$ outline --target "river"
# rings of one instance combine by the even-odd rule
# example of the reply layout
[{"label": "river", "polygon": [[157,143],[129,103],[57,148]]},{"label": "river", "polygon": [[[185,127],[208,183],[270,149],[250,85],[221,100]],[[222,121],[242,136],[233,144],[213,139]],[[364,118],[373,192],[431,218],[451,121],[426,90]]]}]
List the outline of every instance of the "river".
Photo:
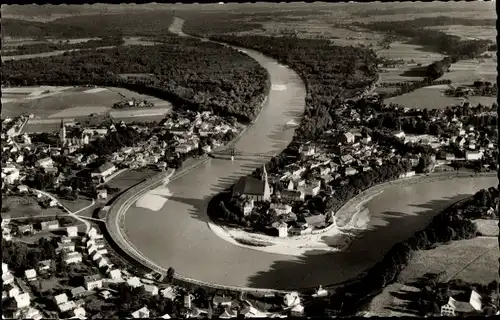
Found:
[{"label": "river", "polygon": [[[157,211],[131,205],[124,218],[125,234],[134,247],[152,261],[165,268],[171,267],[184,276],[216,284],[282,289],[300,287],[308,287],[339,282],[354,277],[377,262],[393,244],[412,235],[417,230],[423,228],[434,214],[460,197],[472,194],[482,188],[495,186],[497,178],[476,178],[418,184],[405,187],[390,187],[366,204],[371,219],[367,230],[362,232],[347,251],[335,253],[309,252],[300,257],[272,254],[231,244],[212,233],[207,224],[206,207],[211,198],[216,194],[267,161],[260,156],[253,159],[229,161],[218,159],[213,159],[168,184],[168,190],[158,190],[155,195],[167,201]],[[283,150],[293,137],[293,130],[285,128],[285,123],[293,118],[298,122],[304,110],[306,92],[302,81],[294,71],[279,64],[274,60],[255,51],[244,49],[248,54],[262,65],[269,72],[272,88],[260,116],[236,144],[237,149],[250,153],[264,153]]]}]

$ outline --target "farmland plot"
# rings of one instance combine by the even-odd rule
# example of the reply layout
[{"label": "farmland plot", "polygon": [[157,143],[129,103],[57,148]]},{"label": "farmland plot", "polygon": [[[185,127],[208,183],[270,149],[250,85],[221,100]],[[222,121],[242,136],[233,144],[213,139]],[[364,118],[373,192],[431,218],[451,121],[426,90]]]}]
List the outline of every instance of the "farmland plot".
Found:
[{"label": "farmland plot", "polygon": [[440,272],[444,272],[443,281],[454,279],[460,279],[467,282],[487,284],[494,280],[498,280],[498,243],[496,237],[476,237],[476,238],[465,240],[454,241],[446,245],[441,245],[434,249],[416,252],[406,268],[402,271],[399,277],[399,282],[408,283],[415,281],[420,277],[427,273],[439,274]]},{"label": "farmland plot", "polygon": [[496,41],[496,37],[497,33],[495,26],[474,26],[452,25],[446,26],[432,26],[426,28],[444,32],[451,35],[455,35],[460,37],[464,39],[483,39],[487,40]]},{"label": "farmland plot", "polygon": [[[446,108],[448,106],[460,105],[464,99],[444,95],[443,89],[432,87],[424,87],[409,93],[383,100],[386,104],[393,103],[399,104],[409,108],[434,109]],[[469,96],[468,100],[474,107],[479,103],[486,106],[490,106],[496,101],[496,97]]]}]

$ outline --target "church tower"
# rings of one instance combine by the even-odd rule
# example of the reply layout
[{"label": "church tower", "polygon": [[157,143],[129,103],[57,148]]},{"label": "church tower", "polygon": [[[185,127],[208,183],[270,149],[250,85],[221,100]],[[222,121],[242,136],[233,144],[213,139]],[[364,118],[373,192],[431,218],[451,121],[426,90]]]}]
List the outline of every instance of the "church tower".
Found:
[{"label": "church tower", "polygon": [[60,144],[64,146],[66,143],[66,130],[65,126],[64,121],[65,120],[61,119],[60,130]]},{"label": "church tower", "polygon": [[262,179],[264,184],[263,197],[263,201],[269,201],[271,196],[271,192],[268,180],[268,177],[265,164],[264,166],[263,164],[263,168]]}]

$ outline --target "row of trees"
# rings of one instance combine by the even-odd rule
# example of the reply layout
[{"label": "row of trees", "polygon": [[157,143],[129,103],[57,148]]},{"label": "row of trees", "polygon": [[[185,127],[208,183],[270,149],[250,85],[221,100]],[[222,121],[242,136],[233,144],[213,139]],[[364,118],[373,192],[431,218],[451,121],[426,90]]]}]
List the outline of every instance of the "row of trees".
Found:
[{"label": "row of trees", "polygon": [[[173,36],[164,38],[164,44],[152,46],[123,46],[111,49],[96,51],[79,51],[71,52],[66,55],[15,61],[8,61],[2,64],[2,86],[53,85],[84,85],[88,84],[123,87],[169,100],[177,107],[184,109],[188,108],[201,111],[208,110],[223,116],[234,116],[243,121],[252,120],[258,113],[269,84],[267,71],[255,61],[243,53],[217,44],[205,42],[196,39]],[[119,76],[125,73],[152,73],[156,77],[125,79]]]},{"label": "row of trees", "polygon": [[54,43],[38,43],[26,45],[17,46],[14,50],[4,52],[3,55],[6,56],[33,54],[62,50],[88,49],[109,46],[118,46],[124,44],[124,40],[121,38],[104,38],[102,39],[94,39],[83,42],[73,43],[69,43],[69,39],[64,42]]},{"label": "row of trees", "polygon": [[428,78],[421,81],[413,82],[405,82],[398,84],[399,88],[393,92],[389,93],[382,93],[379,95],[383,98],[389,98],[398,96],[407,93],[415,91],[415,90],[429,86],[436,85],[451,84],[451,80],[443,80],[433,81],[432,78]]},{"label": "row of trees", "polygon": [[[369,270],[365,277],[359,282],[346,286],[343,291],[348,294],[344,296],[344,312],[348,313],[355,312],[361,303],[365,302],[372,292],[377,291],[394,281],[410,260],[414,251],[419,250],[428,250],[441,243],[445,243],[454,240],[469,239],[477,236],[477,230],[475,225],[471,219],[480,218],[492,218],[486,215],[490,205],[498,202],[498,190],[494,188],[486,190],[482,190],[475,194],[473,198],[468,200],[454,205],[443,211],[434,217],[426,228],[418,232],[409,239],[393,246],[385,256],[383,260],[379,262]],[[471,211],[468,209],[471,205],[476,207],[477,211]]]}]

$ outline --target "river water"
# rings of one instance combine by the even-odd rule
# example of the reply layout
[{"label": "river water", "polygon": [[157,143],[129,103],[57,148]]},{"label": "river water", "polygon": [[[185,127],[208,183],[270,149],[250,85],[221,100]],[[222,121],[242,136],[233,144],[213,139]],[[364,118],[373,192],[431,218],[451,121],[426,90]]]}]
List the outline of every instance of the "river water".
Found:
[{"label": "river water", "polygon": [[[337,253],[309,252],[300,257],[272,254],[231,244],[212,233],[207,224],[206,207],[211,198],[216,194],[267,161],[259,156],[253,159],[229,161],[218,159],[213,159],[168,184],[168,190],[157,191],[149,201],[159,201],[161,209],[153,211],[144,207],[144,198],[140,208],[133,204],[125,215],[125,234],[134,247],[155,263],[165,268],[172,267],[181,274],[196,279],[217,284],[282,289],[298,287],[309,287],[343,281],[355,276],[376,263],[393,244],[412,235],[415,231],[425,227],[431,217],[441,209],[462,197],[472,194],[481,188],[490,187],[496,184],[497,178],[475,178],[436,182],[399,187],[390,187],[365,205],[371,218],[366,231],[362,232],[347,251]],[[263,153],[282,150],[292,140],[293,130],[285,128],[285,123],[293,118],[298,122],[304,110],[306,93],[303,83],[295,72],[255,51],[244,49],[248,54],[269,71],[272,88],[260,116],[237,143],[235,147],[248,153]]]}]

